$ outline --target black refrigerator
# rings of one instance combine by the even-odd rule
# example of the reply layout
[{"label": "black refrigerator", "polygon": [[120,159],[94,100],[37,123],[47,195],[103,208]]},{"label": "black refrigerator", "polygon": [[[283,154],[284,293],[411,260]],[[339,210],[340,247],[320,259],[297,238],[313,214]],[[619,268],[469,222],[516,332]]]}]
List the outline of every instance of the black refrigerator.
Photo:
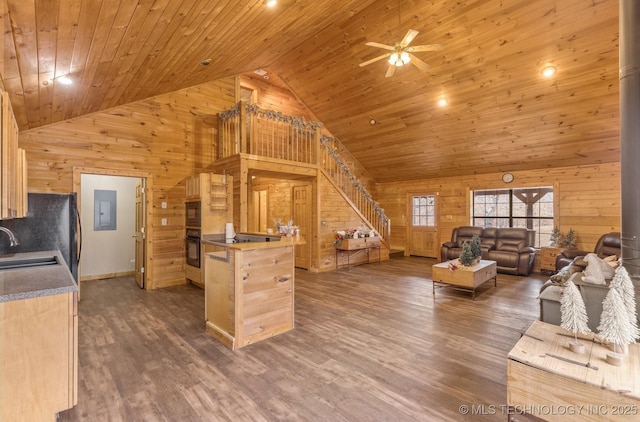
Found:
[{"label": "black refrigerator", "polygon": [[80,230],[76,194],[28,193],[28,211],[26,217],[0,221],[0,225],[5,227],[12,231],[20,244],[13,247],[9,247],[9,238],[0,232],[0,254],[31,252],[51,250],[59,250],[77,283],[78,280],[78,266],[80,255]]}]

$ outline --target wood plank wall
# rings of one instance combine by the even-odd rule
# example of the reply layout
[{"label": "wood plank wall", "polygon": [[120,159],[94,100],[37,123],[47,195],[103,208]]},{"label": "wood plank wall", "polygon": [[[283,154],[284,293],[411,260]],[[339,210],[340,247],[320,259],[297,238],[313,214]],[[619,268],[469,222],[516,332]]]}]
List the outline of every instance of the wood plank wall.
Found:
[{"label": "wood plank wall", "polygon": [[[274,220],[281,219],[284,224],[287,224],[288,220],[292,218],[292,203],[291,196],[293,187],[301,183],[291,180],[277,179],[264,177],[257,177],[251,181],[251,187],[253,191],[263,190],[267,191],[267,214],[266,218],[267,226],[276,230]],[[310,182],[304,182],[306,185]]]},{"label": "wood plank wall", "polygon": [[[361,220],[356,212],[350,207],[348,203],[335,189],[333,185],[324,174],[320,174],[318,182],[319,198],[319,215],[320,221],[318,225],[319,229],[318,240],[319,238],[318,263],[317,267],[318,271],[326,271],[335,269],[336,265],[336,254],[333,245],[336,232],[340,230],[346,230],[356,228],[363,225]],[[355,253],[350,259],[351,263],[360,263],[366,261],[366,253]],[[338,265],[346,264],[346,257],[344,253],[338,253]],[[388,259],[388,249],[381,247],[382,259]]]},{"label": "wood plank wall", "polygon": [[[242,194],[241,175],[243,171],[240,161],[212,163],[212,149],[217,133],[217,113],[236,103],[235,77],[217,81],[25,132],[20,134],[19,145],[26,150],[29,169],[28,187],[30,192],[72,192],[73,168],[92,168],[115,173],[133,170],[152,174],[154,180],[152,196],[153,264],[148,281],[149,289],[184,283],[184,178],[203,170],[225,171],[234,176],[234,208],[239,211],[247,200]],[[592,249],[601,233],[620,230],[620,163],[514,172],[515,180],[511,186],[528,187],[554,185],[557,199],[557,224],[564,233],[573,228],[577,234],[577,247],[588,250]],[[449,240],[452,228],[469,223],[469,191],[475,189],[506,188],[500,178],[501,172],[470,177],[441,178],[398,183],[377,184],[374,195],[392,221],[392,248],[404,248],[407,234],[407,194],[419,190],[439,194],[439,238],[441,242]],[[318,181],[318,246],[312,258],[314,270],[323,271],[335,268],[335,253],[332,245],[335,231],[360,226],[361,220],[342,197],[333,190],[331,183],[322,176]],[[258,100],[294,115],[307,115],[302,106],[286,90],[260,87]],[[233,224],[239,228],[242,218],[236,210]],[[168,218],[168,226],[160,226],[161,218]],[[167,208],[162,210],[160,203],[168,202]]]},{"label": "wood plank wall", "polygon": [[[152,268],[147,270],[147,283],[149,288],[157,288],[184,283],[185,247],[184,215],[185,177],[199,172],[211,163],[213,145],[217,135],[217,112],[235,105],[235,78],[227,78],[110,109],[105,111],[20,133],[19,145],[26,150],[28,165],[28,188],[30,192],[49,192],[64,193],[73,191],[72,178],[74,168],[99,169],[101,173],[135,171],[150,173],[153,179],[153,189],[151,193],[152,220],[146,223],[152,225]],[[168,218],[167,226],[161,225],[161,218]],[[167,209],[161,209],[161,202],[167,202]]]},{"label": "wood plank wall", "polygon": [[515,179],[509,186],[501,181],[501,173],[495,173],[471,176],[441,178],[394,183],[384,183],[377,186],[379,202],[391,219],[392,235],[391,240],[392,248],[406,248],[409,219],[408,196],[409,192],[423,192],[437,194],[439,237],[441,243],[450,240],[452,229],[462,225],[469,225],[471,212],[470,191],[480,189],[498,189],[520,187],[554,186],[556,224],[565,235],[571,227],[577,234],[577,248],[592,251],[600,235],[613,231],[619,231],[621,226],[620,167],[619,162],[598,165],[578,166],[527,171],[513,171]]},{"label": "wood plank wall", "polygon": [[[313,121],[320,121],[293,93],[289,91],[276,74],[270,74],[270,84],[259,78],[245,75],[240,77],[240,83],[257,91],[257,103],[263,109],[280,111],[286,115],[303,117],[308,120]],[[338,141],[338,151],[346,164],[350,167],[354,174],[375,198],[375,192],[376,186],[375,181],[370,174],[352,154]],[[323,125],[321,132],[326,135],[333,137],[332,133]]]}]

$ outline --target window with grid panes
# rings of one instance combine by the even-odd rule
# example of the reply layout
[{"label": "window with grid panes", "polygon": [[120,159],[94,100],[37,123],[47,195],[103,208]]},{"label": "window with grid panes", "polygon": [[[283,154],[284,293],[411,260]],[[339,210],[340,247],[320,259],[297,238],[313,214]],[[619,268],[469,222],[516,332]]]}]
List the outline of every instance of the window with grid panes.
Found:
[{"label": "window with grid panes", "polygon": [[494,227],[498,228],[507,227],[515,227],[531,229],[536,231],[536,247],[550,244],[550,236],[554,226],[554,203],[553,187],[537,187],[535,188],[522,188],[473,191],[473,225],[483,227]]}]

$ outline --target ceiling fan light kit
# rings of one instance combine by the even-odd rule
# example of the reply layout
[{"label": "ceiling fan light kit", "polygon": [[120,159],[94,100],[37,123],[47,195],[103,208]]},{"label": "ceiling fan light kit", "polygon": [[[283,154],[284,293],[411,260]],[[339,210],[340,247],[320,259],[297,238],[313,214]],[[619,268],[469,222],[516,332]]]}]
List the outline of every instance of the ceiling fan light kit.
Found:
[{"label": "ceiling fan light kit", "polygon": [[382,59],[388,57],[388,68],[385,77],[389,77],[393,76],[396,67],[404,66],[409,63],[413,63],[417,67],[425,73],[429,67],[426,63],[414,55],[413,52],[435,51],[443,48],[442,44],[433,44],[410,47],[409,45],[419,32],[413,29],[409,29],[402,41],[392,46],[375,42],[367,42],[366,45],[387,50],[389,52],[366,61],[359,64],[360,68]]},{"label": "ceiling fan light kit", "polygon": [[399,53],[392,53],[388,61],[390,65],[391,64],[395,66],[402,66],[410,62],[411,59],[409,54],[407,52],[403,51]]}]

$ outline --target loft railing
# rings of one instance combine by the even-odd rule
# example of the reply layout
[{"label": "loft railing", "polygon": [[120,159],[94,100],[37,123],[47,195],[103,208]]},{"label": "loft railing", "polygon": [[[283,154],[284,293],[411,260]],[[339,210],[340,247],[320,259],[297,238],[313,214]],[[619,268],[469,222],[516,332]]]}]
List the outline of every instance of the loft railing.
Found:
[{"label": "loft railing", "polygon": [[217,158],[222,159],[241,153],[245,153],[265,157],[319,165],[331,178],[335,185],[341,189],[361,215],[385,240],[390,241],[390,221],[378,203],[374,201],[367,189],[354,174],[338,152],[338,140],[320,133],[321,123],[306,120],[301,117],[294,117],[270,110],[262,110],[257,105],[247,104],[241,101],[229,110],[219,113],[219,133],[217,149]]},{"label": "loft railing", "polygon": [[241,102],[231,109],[220,113],[218,153],[218,158],[225,158],[240,153],[245,153],[264,157],[280,159],[310,164],[317,164],[319,152],[318,148],[321,124],[313,121],[307,121],[301,117],[294,117],[270,110],[262,110],[256,105]]}]

